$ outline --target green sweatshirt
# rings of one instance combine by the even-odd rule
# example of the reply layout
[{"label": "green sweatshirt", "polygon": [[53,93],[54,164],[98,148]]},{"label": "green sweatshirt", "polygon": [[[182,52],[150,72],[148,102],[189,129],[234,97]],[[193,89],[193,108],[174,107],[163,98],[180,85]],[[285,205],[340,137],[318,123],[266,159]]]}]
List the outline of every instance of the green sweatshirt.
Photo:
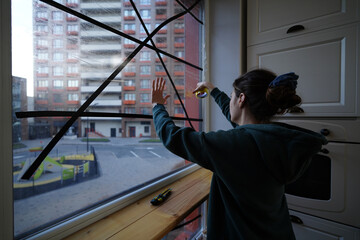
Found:
[{"label": "green sweatshirt", "polygon": [[[293,181],[301,175],[309,164],[312,156],[320,150],[323,144],[327,143],[326,139],[320,134],[293,126],[285,124],[272,123],[268,124],[252,124],[240,126],[233,123],[234,128],[230,130],[204,133],[196,131],[188,127],[183,128],[177,127],[169,116],[163,105],[156,105],[153,109],[153,117],[156,130],[165,147],[176,155],[193,162],[213,172],[209,201],[208,220],[208,240],[232,239],[237,240],[248,239],[295,239],[290,220],[284,190],[285,184]],[[226,118],[230,121],[229,103],[231,99],[225,94],[216,88],[210,93],[222,110]]]}]

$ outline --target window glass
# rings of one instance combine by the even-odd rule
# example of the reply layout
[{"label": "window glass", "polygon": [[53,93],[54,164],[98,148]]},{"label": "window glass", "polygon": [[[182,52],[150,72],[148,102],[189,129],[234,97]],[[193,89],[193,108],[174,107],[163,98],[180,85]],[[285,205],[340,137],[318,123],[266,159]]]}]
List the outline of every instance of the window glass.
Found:
[{"label": "window glass", "polygon": [[[145,46],[141,43],[146,39],[147,34],[129,1],[113,0],[56,0],[64,6],[60,9],[38,0],[12,0],[12,13],[13,91],[14,118],[13,123],[13,175],[14,215],[14,239],[20,239],[44,230],[94,209],[102,205],[148,185],[186,166],[190,163],[166,150],[156,134],[152,119],[147,118],[152,114],[151,93],[152,80],[159,76],[166,80],[165,94],[171,95],[165,106],[171,116],[184,118],[176,121],[176,125],[194,127],[197,131],[202,129],[201,101],[191,93],[202,77],[202,26],[194,17],[202,20],[202,2],[192,9],[190,14],[178,4],[176,0],[158,1],[143,0],[134,1],[149,33],[176,13],[184,12],[184,16],[167,23],[151,38],[157,47],[156,52],[150,40]],[[24,173],[53,139],[60,138],[29,180],[21,179]],[[69,119],[79,110],[104,83],[108,83],[83,112],[68,126]],[[80,17],[93,19],[106,25],[105,29]],[[185,4],[188,8],[197,1],[190,0]],[[21,111],[26,117],[15,117]],[[72,11],[78,12],[78,16],[71,15]],[[29,117],[34,111],[39,115]],[[188,122],[186,114],[194,121]]]}]

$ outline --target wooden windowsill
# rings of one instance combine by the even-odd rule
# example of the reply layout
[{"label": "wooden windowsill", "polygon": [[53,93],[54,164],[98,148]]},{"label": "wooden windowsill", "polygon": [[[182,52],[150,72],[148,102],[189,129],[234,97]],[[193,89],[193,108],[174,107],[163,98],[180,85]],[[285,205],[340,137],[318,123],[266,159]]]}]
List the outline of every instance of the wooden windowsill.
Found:
[{"label": "wooden windowsill", "polygon": [[[130,205],[98,221],[67,237],[66,239],[119,239],[160,239],[164,236],[180,223],[184,218],[204,202],[208,198],[212,173],[211,171],[202,168],[186,176]],[[150,204],[150,200],[168,188],[172,188],[172,193],[164,203],[158,206],[154,206]]]}]

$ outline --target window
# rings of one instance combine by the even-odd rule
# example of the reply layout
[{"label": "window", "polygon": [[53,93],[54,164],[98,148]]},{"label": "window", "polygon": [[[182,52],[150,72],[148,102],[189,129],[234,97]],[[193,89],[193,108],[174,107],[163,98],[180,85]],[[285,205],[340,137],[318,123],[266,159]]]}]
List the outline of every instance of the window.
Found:
[{"label": "window", "polygon": [[144,19],[150,19],[151,17],[151,13],[149,9],[142,9],[141,11],[140,9],[140,14],[143,20]]},{"label": "window", "polygon": [[68,101],[78,101],[79,99],[79,95],[77,94],[68,94]]},{"label": "window", "polygon": [[124,100],[136,100],[136,94],[130,94],[126,93],[128,94],[124,94]]},{"label": "window", "polygon": [[63,61],[63,53],[55,52],[53,55],[53,60],[56,61]]},{"label": "window", "polygon": [[150,89],[151,88],[150,81],[149,79],[144,79],[140,81],[140,87],[143,89]]},{"label": "window", "polygon": [[135,86],[135,80],[133,79],[129,79],[124,81],[124,86]]},{"label": "window", "polygon": [[143,66],[140,66],[140,74],[145,75],[150,75],[151,73],[151,66],[147,65]]},{"label": "window", "polygon": [[150,103],[150,94],[148,93],[141,93],[140,96],[140,102],[143,103]]},{"label": "window", "polygon": [[54,39],[53,42],[53,48],[58,49],[59,48],[63,48],[63,40],[61,39]]},{"label": "window", "polygon": [[53,87],[58,89],[61,88],[59,89],[63,88],[64,84],[63,80],[54,80],[53,85]]},{"label": "window", "polygon": [[61,25],[55,25],[53,28],[53,34],[58,35],[64,34],[63,33],[63,26]]},{"label": "window", "polygon": [[[168,152],[158,140],[152,121],[147,117],[152,114],[151,91],[152,80],[156,78],[156,72],[160,70],[166,80],[166,94],[173,96],[166,102],[170,117],[182,112],[181,105],[174,102],[173,97],[177,90],[183,95],[185,108],[191,112],[190,117],[199,120],[190,122],[199,131],[202,127],[200,105],[196,99],[188,100],[194,96],[190,93],[204,74],[201,73],[202,39],[202,26],[196,21],[184,21],[194,17],[172,0],[162,1],[139,0],[135,2],[150,33],[167,19],[173,15],[174,7],[181,8],[186,16],[163,26],[152,38],[156,44],[165,44],[162,48],[165,66],[177,87],[179,78],[184,89],[173,87],[153,48],[143,47],[129,63],[121,70],[92,102],[86,110],[87,114],[81,114],[67,130],[50,152],[35,175],[29,180],[20,180],[21,176],[47,145],[64,128],[71,117],[51,112],[56,110],[77,112],[83,104],[112,74],[140,44],[116,33],[97,26],[95,22],[88,22],[41,1],[17,0],[5,0],[14,3],[14,11],[18,9],[25,11],[30,18],[20,17],[26,15],[13,14],[12,30],[27,29],[29,33],[22,38],[19,46],[14,39],[13,46],[26,61],[19,77],[25,78],[28,93],[24,98],[33,97],[33,108],[27,109],[28,105],[21,101],[14,101],[14,106],[23,107],[24,114],[31,110],[42,111],[42,115],[22,119],[21,126],[22,138],[12,145],[22,147],[19,151],[14,148],[12,173],[14,216],[14,239],[28,238],[30,236],[46,239],[57,238],[53,226],[66,234],[75,226],[84,226],[84,216],[89,216],[90,222],[96,215],[105,215],[101,206],[112,206],[112,201],[125,201],[118,206],[129,204],[129,192],[137,199],[151,188],[159,188],[159,184],[170,184],[168,179],[174,180],[194,167],[187,161]],[[147,36],[138,19],[132,6],[123,1],[117,0],[98,1],[88,0],[79,1],[57,0],[64,6],[81,13],[116,30],[121,31],[141,41]],[[190,11],[195,17],[202,18],[202,5],[200,4]],[[183,25],[188,31],[178,34],[174,31],[175,22]],[[192,59],[191,64],[176,61],[173,57],[186,55],[188,59]],[[180,76],[173,75],[178,65],[187,70]],[[192,46],[188,49],[184,46],[175,46],[176,41],[184,43],[186,39]],[[189,122],[184,120],[176,120],[180,126],[190,126]],[[92,142],[97,138],[107,139],[111,142]],[[122,113],[118,118],[109,113]],[[28,75],[25,67],[33,67]],[[134,44],[135,48],[125,47],[126,44]],[[22,45],[27,46],[26,51],[21,51]],[[139,140],[150,139],[150,144]],[[14,60],[14,66],[18,65],[19,61]],[[175,37],[183,38],[175,41]],[[117,183],[109,187],[111,182]],[[200,66],[195,69],[192,65]],[[43,234],[42,238],[36,234]]]},{"label": "window", "polygon": [[[151,32],[151,24],[149,23],[145,23],[145,26],[149,33]],[[142,27],[144,26],[140,26],[140,33],[142,34],[146,34],[146,32],[144,28]]]},{"label": "window", "polygon": [[63,19],[63,12],[59,11],[56,11],[52,13],[53,20],[56,21],[62,21]]},{"label": "window", "polygon": [[140,52],[140,61],[150,61],[151,59],[151,55],[149,51],[142,51],[144,52]]},{"label": "window", "polygon": [[68,80],[68,87],[78,87],[79,85],[79,81],[77,80]]},{"label": "window", "polygon": [[53,67],[53,76],[63,76],[63,67],[58,66],[54,66],[56,67]]},{"label": "window", "polygon": [[48,80],[39,80],[38,83],[38,87],[48,87]]},{"label": "window", "polygon": [[41,60],[48,60],[48,53],[46,52],[42,53],[38,53],[38,59]]}]

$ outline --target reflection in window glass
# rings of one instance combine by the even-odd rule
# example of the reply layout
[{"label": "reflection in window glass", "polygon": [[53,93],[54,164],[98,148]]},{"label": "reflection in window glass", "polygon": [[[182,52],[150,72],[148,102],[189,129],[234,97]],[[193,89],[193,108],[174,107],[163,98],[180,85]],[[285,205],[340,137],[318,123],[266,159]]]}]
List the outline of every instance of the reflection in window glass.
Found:
[{"label": "reflection in window glass", "polygon": [[[109,201],[130,192],[184,167],[188,162],[166,150],[157,137],[152,121],[144,117],[152,114],[151,95],[152,80],[161,75],[166,81],[166,93],[172,97],[165,104],[171,116],[184,117],[185,113],[177,98],[176,90],[183,101],[190,118],[201,119],[200,102],[191,94],[203,75],[200,70],[163,54],[164,67],[155,51],[145,46],[139,52],[90,105],[85,111],[89,113],[121,113],[121,117],[95,116],[88,115],[79,117],[47,156],[29,181],[20,179],[22,175],[56,134],[66,125],[70,117],[52,115],[17,119],[14,113],[32,111],[77,111],[84,102],[88,99],[140,44],[37,0],[12,0],[14,13],[12,18],[13,42],[13,69],[19,64],[16,59],[26,59],[27,63],[20,66],[23,71],[13,72],[13,104],[14,108],[13,143],[13,156],[14,234],[16,239],[28,236]],[[61,4],[140,40],[144,40],[147,35],[129,1],[113,0],[56,0]],[[166,25],[152,38],[159,49],[201,67],[201,25],[187,12],[185,16]],[[175,0],[158,1],[143,0],[134,2],[139,5],[139,10],[149,32],[176,12],[184,11]],[[200,5],[191,11],[196,18],[202,18],[202,9]],[[197,131],[202,129],[201,121],[193,121],[192,124]],[[179,126],[190,126],[189,121],[177,120]],[[176,88],[171,85],[169,76],[165,75],[165,67],[171,75]],[[27,29],[27,38],[15,34]],[[134,114],[141,114],[146,116],[134,118]],[[31,2],[31,7],[25,7],[27,2]],[[29,75],[24,70],[31,67]],[[20,56],[14,56],[20,52]]]}]

